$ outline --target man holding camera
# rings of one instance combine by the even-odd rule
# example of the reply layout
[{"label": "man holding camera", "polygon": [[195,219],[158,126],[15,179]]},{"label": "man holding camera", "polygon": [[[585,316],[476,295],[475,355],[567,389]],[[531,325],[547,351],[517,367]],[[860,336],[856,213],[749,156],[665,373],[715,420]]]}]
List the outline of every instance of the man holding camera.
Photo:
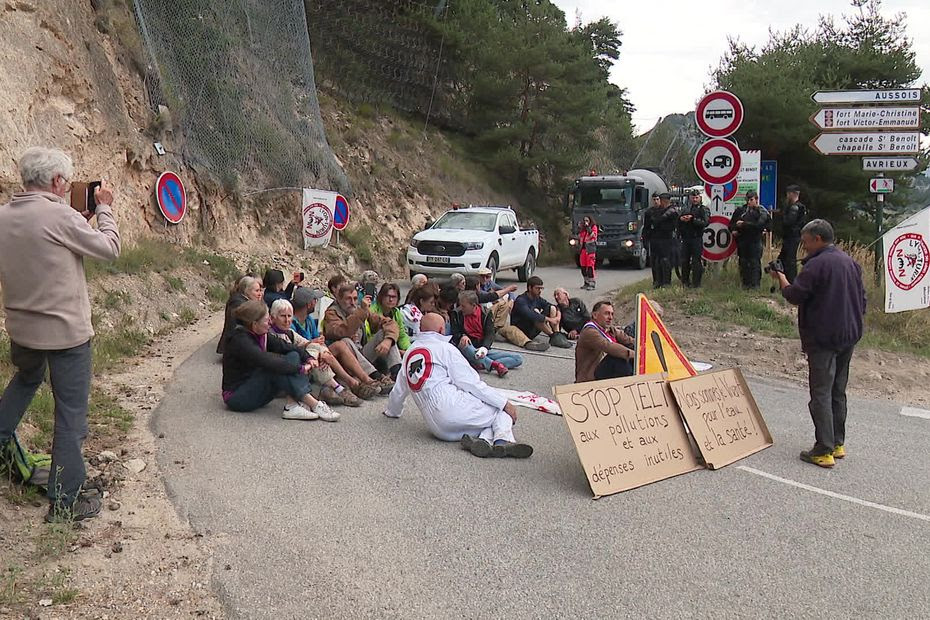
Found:
[{"label": "man holding camera", "polygon": [[[113,261],[120,253],[120,235],[111,209],[113,193],[104,182],[94,189],[91,201],[86,195],[71,204],[80,204],[81,213],[64,201],[70,192],[74,168],[71,158],[61,150],[33,147],[24,152],[18,163],[24,191],[13,194],[11,202],[0,208],[0,283],[6,315],[5,327],[10,339],[10,358],[17,370],[0,399],[0,453],[5,448],[48,371],[56,406],[51,470],[48,485],[50,506],[46,521],[79,521],[99,514],[101,498],[81,492],[86,475],[81,446],[88,430],[87,419],[92,357],[90,341],[94,334],[83,263],[84,256]],[[97,230],[90,226],[89,220],[96,215]]]},{"label": "man holding camera", "polygon": [[816,219],[802,227],[800,240],[807,256],[802,261],[804,268],[791,284],[778,264],[768,272],[778,283],[785,299],[798,307],[798,325],[802,348],[808,357],[810,397],[809,408],[815,431],[815,443],[812,450],[800,452],[801,460],[826,468],[833,467],[836,459],[845,457],[845,426],[847,411],[846,389],[850,362],[855,345],[861,339],[866,302],[861,267],[850,257],[834,245],[834,230],[826,220]]}]

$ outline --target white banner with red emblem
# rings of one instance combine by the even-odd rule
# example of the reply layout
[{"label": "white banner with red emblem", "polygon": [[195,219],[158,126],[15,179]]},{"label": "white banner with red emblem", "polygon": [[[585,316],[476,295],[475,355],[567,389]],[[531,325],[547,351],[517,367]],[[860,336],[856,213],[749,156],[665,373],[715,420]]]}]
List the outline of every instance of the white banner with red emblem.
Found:
[{"label": "white banner with red emblem", "polygon": [[926,308],[930,307],[930,227],[930,206],[898,225],[884,235],[882,241],[885,258],[885,313],[892,313]]},{"label": "white banner with red emblem", "polygon": [[324,247],[329,244],[333,229],[335,207],[338,194],[334,192],[309,188],[304,188],[301,206],[303,228],[304,248],[319,247]]}]

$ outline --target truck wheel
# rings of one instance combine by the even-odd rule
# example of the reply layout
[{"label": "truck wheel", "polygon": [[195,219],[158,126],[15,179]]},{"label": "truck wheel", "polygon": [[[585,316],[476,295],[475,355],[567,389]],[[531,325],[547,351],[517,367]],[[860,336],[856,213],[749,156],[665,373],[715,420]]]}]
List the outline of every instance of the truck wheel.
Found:
[{"label": "truck wheel", "polygon": [[492,280],[496,281],[497,274],[499,265],[499,261],[498,257],[496,253],[492,253],[489,259],[487,264],[487,268],[491,270],[491,274]]},{"label": "truck wheel", "polygon": [[639,255],[634,262],[634,267],[640,270],[646,269],[648,265],[648,257],[646,248],[644,247],[641,251]]},{"label": "truck wheel", "polygon": [[526,282],[533,274],[535,270],[536,262],[534,254],[529,252],[523,265],[517,269],[517,277],[520,282]]}]

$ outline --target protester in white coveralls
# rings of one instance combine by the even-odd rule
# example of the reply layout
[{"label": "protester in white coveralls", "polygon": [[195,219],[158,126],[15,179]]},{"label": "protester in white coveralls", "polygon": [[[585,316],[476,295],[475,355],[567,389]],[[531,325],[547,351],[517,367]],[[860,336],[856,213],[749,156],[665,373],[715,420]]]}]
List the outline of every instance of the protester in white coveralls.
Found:
[{"label": "protester in white coveralls", "polygon": [[420,410],[432,434],[442,441],[460,441],[462,446],[478,457],[504,457],[527,458],[533,453],[533,447],[524,443],[516,443],[512,429],[516,416],[516,410],[503,394],[485,384],[455,346],[449,342],[449,336],[443,335],[444,319],[438,314],[428,313],[421,320],[419,337],[404,356],[402,367],[390,395],[386,416],[396,419],[402,415],[405,398],[410,394]]}]

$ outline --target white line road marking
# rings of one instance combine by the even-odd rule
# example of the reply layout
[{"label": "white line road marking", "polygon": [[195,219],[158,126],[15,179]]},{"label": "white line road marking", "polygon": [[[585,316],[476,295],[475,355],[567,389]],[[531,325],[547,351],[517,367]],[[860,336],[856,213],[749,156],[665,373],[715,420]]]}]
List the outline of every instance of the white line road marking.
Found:
[{"label": "white line road marking", "polygon": [[792,486],[827,496],[833,498],[903,516],[920,520],[930,523],[930,516],[880,504],[822,489],[771,474],[751,467],[740,465],[738,469]]},{"label": "white line road marking", "polygon": [[908,407],[901,407],[900,413],[901,415],[911,417],[915,417],[927,419],[930,419],[930,410]]}]

